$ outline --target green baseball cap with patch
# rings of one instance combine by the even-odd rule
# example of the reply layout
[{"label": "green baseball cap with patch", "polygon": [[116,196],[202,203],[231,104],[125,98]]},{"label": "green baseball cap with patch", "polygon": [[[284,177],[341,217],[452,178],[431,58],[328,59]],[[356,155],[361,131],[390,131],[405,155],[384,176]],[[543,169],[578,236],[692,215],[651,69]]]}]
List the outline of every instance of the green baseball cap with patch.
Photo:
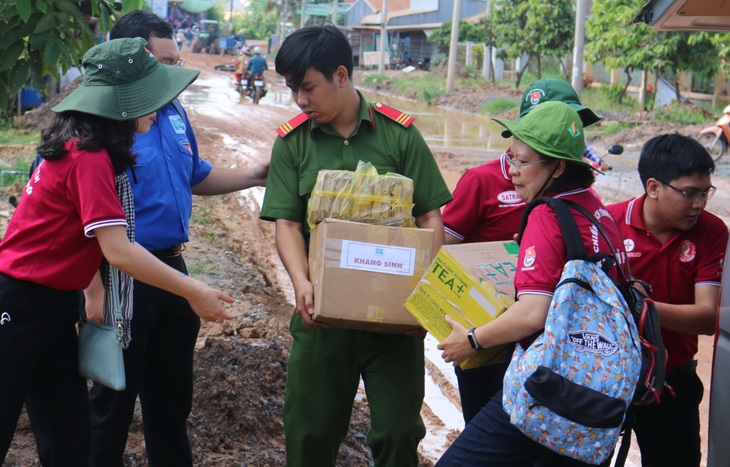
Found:
[{"label": "green baseball cap with patch", "polygon": [[577,111],[582,121],[584,127],[597,122],[604,117],[596,113],[589,108],[582,105],[573,87],[567,82],[561,79],[553,78],[545,78],[535,81],[526,88],[521,102],[519,118],[523,118],[540,103],[551,101],[559,101],[567,104]]},{"label": "green baseball cap with patch", "polygon": [[74,110],[115,120],[131,120],[151,114],[173,100],[196,79],[200,71],[159,64],[146,47],[147,43],[143,38],[124,38],[111,40],[92,47],[84,56],[82,63],[85,71],[83,83],[51,110],[58,112]]},{"label": "green baseball cap with patch", "polygon": [[513,136],[526,144],[539,153],[549,157],[560,159],[583,165],[599,172],[601,172],[583,159],[585,147],[585,140],[581,118],[576,111],[568,104],[558,101],[550,101],[540,105],[516,122],[495,118],[491,118],[506,128]]}]

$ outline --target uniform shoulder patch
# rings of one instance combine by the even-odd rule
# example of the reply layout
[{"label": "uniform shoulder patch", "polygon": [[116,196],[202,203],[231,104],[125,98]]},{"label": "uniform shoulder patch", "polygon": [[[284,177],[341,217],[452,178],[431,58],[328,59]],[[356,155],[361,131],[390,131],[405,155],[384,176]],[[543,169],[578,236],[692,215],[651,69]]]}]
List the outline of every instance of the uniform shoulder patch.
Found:
[{"label": "uniform shoulder patch", "polygon": [[279,136],[283,138],[284,137],[296,128],[301,125],[308,120],[306,114],[302,112],[298,115],[282,125],[276,129]]},{"label": "uniform shoulder patch", "polygon": [[407,128],[416,120],[409,115],[404,113],[399,110],[378,102],[373,105],[374,109],[378,112],[390,118],[403,126]]}]

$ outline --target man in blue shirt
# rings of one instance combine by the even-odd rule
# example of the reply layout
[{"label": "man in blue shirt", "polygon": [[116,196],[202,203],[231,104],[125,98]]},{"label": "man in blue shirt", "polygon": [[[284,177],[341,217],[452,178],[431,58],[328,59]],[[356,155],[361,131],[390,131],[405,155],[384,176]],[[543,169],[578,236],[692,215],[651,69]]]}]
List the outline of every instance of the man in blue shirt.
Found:
[{"label": "man in blue shirt", "polygon": [[266,59],[261,56],[261,48],[257,46],[253,50],[253,56],[250,60],[248,64],[247,68],[250,72],[250,76],[263,75],[264,70],[268,70]]},{"label": "man in blue shirt", "polygon": [[[191,411],[193,379],[192,368],[194,347],[200,326],[200,320],[185,300],[135,280],[134,287],[134,316],[132,322],[132,341],[124,353],[127,388],[118,392],[97,384],[91,389],[92,454],[90,466],[121,467],[128,433],[137,396],[140,396],[147,454],[150,465],[192,466],[192,454],[185,423]],[[192,194],[203,195],[222,194],[265,184],[269,162],[252,168],[227,169],[215,167],[199,157],[197,142],[186,113],[178,101],[174,101],[158,111],[156,120],[147,134],[136,134],[132,151],[138,155],[135,165],[129,172],[135,204],[136,241],[169,265],[186,274],[186,266],[181,254],[183,243],[188,241],[189,222],[192,210]],[[147,47],[161,64],[182,65],[171,25],[150,12],[134,11],[122,17],[111,30],[111,38],[142,37],[148,41]]]}]

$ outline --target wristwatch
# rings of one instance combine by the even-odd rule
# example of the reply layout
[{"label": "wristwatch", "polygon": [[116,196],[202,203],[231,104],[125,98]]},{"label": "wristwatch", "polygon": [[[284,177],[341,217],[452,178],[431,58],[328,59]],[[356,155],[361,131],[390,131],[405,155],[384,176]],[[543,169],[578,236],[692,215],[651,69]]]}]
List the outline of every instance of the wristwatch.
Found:
[{"label": "wristwatch", "polygon": [[473,328],[469,330],[467,334],[467,338],[471,346],[474,350],[484,350],[484,349],[479,343],[474,333],[475,333],[476,327],[473,327]]}]

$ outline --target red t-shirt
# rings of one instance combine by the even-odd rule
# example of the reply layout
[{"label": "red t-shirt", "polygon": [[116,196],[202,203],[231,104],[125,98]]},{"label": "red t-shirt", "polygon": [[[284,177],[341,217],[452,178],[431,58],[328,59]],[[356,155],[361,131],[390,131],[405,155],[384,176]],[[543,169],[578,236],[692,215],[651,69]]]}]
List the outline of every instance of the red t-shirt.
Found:
[{"label": "red t-shirt", "polygon": [[[518,296],[525,293],[541,294],[552,297],[560,278],[567,256],[564,240],[555,212],[548,205],[540,205],[532,210],[521,240],[514,283]],[[598,220],[611,241],[618,259],[622,264],[625,259],[619,228],[609,213],[594,194],[587,189],[580,189],[558,194],[555,198],[570,200],[584,207]],[[605,240],[589,220],[579,213],[571,210],[586,247],[587,255],[599,252],[611,253]],[[610,272],[615,277],[617,270],[613,267]]]},{"label": "red t-shirt", "polygon": [[[619,224],[632,275],[649,283],[653,289],[652,298],[659,302],[675,304],[695,304],[694,290],[697,285],[710,285],[720,287],[724,259],[728,238],[728,230],[724,222],[716,216],[706,211],[701,213],[695,226],[688,231],[675,233],[662,245],[656,237],[648,231],[643,219],[643,209],[645,194],[640,197],[612,205],[607,207]],[[698,349],[698,336],[662,329],[663,340],[668,354],[667,370],[671,371],[682,366],[696,354]]]},{"label": "red t-shirt", "polygon": [[114,225],[126,226],[125,215],[115,189],[114,173],[108,153],[104,151],[93,152],[77,150],[74,143],[70,142],[65,145],[68,153],[56,161],[44,160],[35,171],[26,186],[20,202],[8,226],[5,236],[0,244],[0,272],[17,279],[25,280],[60,290],[77,290],[87,287],[101,263],[102,253],[93,231],[96,228]]},{"label": "red t-shirt", "polygon": [[446,232],[466,243],[505,240],[511,240],[518,231],[521,218],[526,206],[524,202],[516,193],[508,171],[509,166],[506,161],[507,152],[501,158],[467,171],[460,179],[453,193],[453,200],[444,207],[442,216]]}]

